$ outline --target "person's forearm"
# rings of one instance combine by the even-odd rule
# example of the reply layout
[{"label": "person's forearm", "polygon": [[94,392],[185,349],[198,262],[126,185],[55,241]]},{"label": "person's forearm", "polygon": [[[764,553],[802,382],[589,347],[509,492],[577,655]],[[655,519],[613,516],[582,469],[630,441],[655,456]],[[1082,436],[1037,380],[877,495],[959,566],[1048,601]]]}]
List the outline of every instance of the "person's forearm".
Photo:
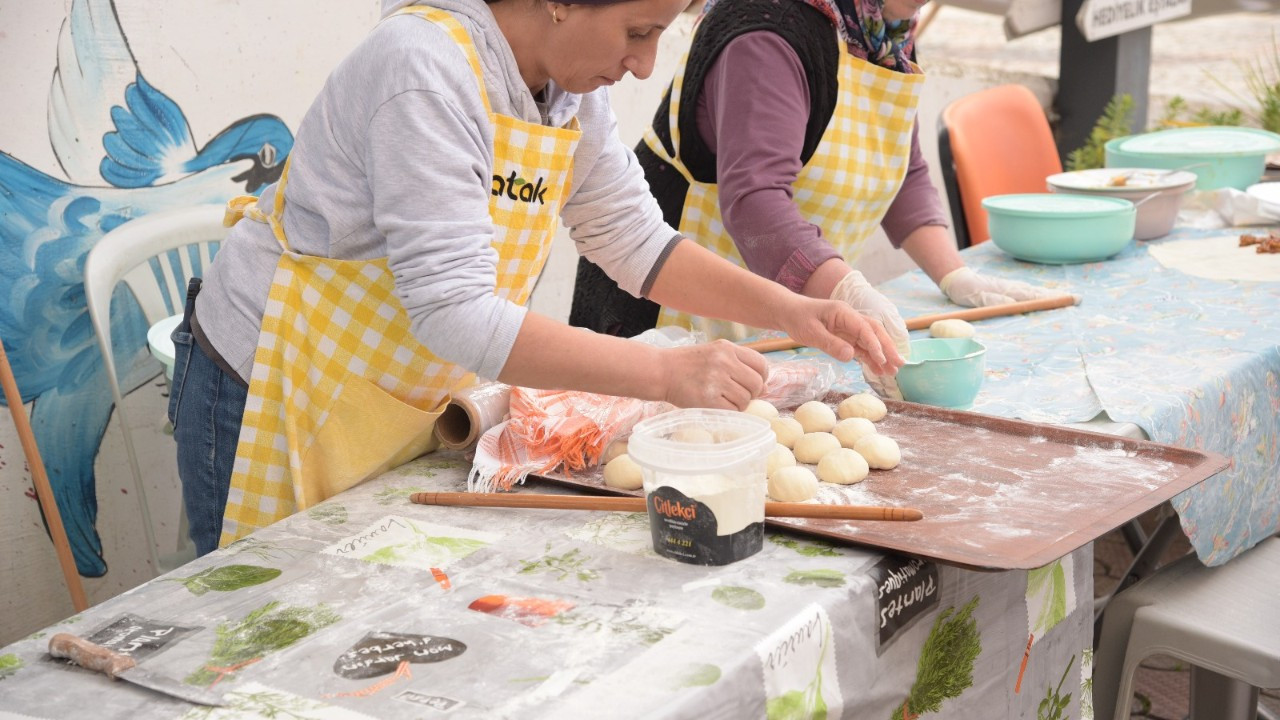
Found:
[{"label": "person's forearm", "polygon": [[780,313],[794,298],[794,294],[780,285],[733,264],[686,238],[678,243],[656,277],[648,298],[663,306],[695,315],[726,320],[764,328],[780,329]]},{"label": "person's forearm", "polygon": [[801,292],[804,296],[821,299],[829,299],[833,291],[843,278],[851,272],[852,268],[841,258],[833,258],[821,264],[810,276]]},{"label": "person's forearm", "polygon": [[525,387],[548,389],[566,389],[655,400],[663,399],[665,390],[661,363],[655,347],[617,337],[599,334],[569,326],[529,311],[524,319],[506,362],[497,379],[504,383]]},{"label": "person's forearm", "polygon": [[908,255],[935,283],[939,283],[947,274],[965,265],[954,242],[946,227],[935,225],[924,225],[912,232],[903,242],[901,247]]}]

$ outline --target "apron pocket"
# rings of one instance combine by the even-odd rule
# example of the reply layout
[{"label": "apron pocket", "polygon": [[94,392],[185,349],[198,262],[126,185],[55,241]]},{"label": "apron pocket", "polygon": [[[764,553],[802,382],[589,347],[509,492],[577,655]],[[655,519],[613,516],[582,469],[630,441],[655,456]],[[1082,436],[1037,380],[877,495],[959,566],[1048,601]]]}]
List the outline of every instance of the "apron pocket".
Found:
[{"label": "apron pocket", "polygon": [[434,412],[423,411],[399,400],[372,382],[355,375],[349,375],[344,381],[342,390],[330,409],[327,418],[316,434],[313,444],[301,454],[301,477],[295,477],[295,496],[299,502],[298,511],[304,510],[361,482],[438,448],[438,440],[433,432],[436,421],[447,404],[448,398]]}]

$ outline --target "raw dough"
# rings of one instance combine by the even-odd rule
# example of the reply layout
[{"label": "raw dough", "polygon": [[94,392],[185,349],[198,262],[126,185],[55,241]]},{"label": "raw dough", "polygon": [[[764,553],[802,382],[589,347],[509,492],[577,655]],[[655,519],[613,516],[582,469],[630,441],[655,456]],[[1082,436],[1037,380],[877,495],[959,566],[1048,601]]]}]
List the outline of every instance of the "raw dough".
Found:
[{"label": "raw dough", "polygon": [[781,468],[768,477],[767,492],[769,497],[777,501],[786,502],[799,502],[809,500],[816,496],[818,489],[818,480],[812,471],[805,467],[799,466],[790,466]]},{"label": "raw dough", "polygon": [[776,437],[777,443],[789,448],[793,448],[797,441],[804,433],[804,431],[800,423],[793,418],[780,418],[771,419],[771,427]]},{"label": "raw dough", "polygon": [[884,435],[874,434],[865,437],[858,441],[853,449],[865,458],[870,468],[886,470],[896,467],[901,460],[901,453],[898,445],[894,440]]},{"label": "raw dough", "polygon": [[876,428],[870,420],[860,417],[851,417],[839,421],[835,426],[832,432],[844,448],[853,448],[857,441],[863,437],[876,433]]},{"label": "raw dough", "polygon": [[775,471],[780,468],[796,465],[796,460],[791,450],[785,446],[780,444],[776,444],[774,449],[766,459],[766,477],[772,476]]},{"label": "raw dough", "polygon": [[842,448],[835,436],[827,432],[814,432],[805,434],[797,440],[793,449],[796,460],[803,463],[816,464],[828,453]]},{"label": "raw dough", "polygon": [[837,419],[834,411],[824,403],[815,400],[804,403],[795,411],[794,416],[803,428],[805,433],[822,432],[830,432],[836,423]]},{"label": "raw dough", "polygon": [[614,459],[628,452],[628,444],[626,440],[613,441],[605,450],[600,461],[600,465],[606,465]]},{"label": "raw dough", "polygon": [[875,422],[884,418],[887,413],[887,409],[884,403],[875,395],[868,393],[859,393],[848,397],[839,404],[838,414],[841,419],[853,417],[861,417]]},{"label": "raw dough", "polygon": [[853,484],[862,481],[869,474],[869,466],[867,461],[857,452],[851,449],[841,448],[824,456],[818,464],[817,471],[818,478],[824,482],[845,485]]},{"label": "raw dough", "polygon": [[744,412],[769,420],[780,416],[777,408],[767,401],[759,399],[752,399],[749,403]]},{"label": "raw dough", "polygon": [[621,454],[606,465],[604,472],[604,480],[606,485],[610,487],[627,490],[635,490],[641,488],[643,484],[643,473],[641,467],[626,454]]},{"label": "raw dough", "polygon": [[929,331],[932,338],[968,338],[974,336],[976,331],[973,325],[963,320],[954,318],[936,321],[930,325]]},{"label": "raw dough", "polygon": [[673,441],[686,443],[707,444],[711,444],[716,441],[715,437],[711,431],[700,427],[693,426],[689,427],[683,427],[673,433],[669,438]]}]

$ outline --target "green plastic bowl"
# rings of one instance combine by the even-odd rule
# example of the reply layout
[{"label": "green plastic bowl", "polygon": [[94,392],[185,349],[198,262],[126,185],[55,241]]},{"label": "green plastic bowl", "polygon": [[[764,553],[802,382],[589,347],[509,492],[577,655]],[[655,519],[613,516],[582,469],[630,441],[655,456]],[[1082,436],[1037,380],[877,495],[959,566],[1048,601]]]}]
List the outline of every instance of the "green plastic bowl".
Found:
[{"label": "green plastic bowl", "polygon": [[910,360],[898,371],[897,382],[905,400],[925,404],[956,409],[967,409],[971,407],[983,383],[985,367],[985,346],[971,338],[929,338],[910,341]]},{"label": "green plastic bowl", "polygon": [[1280,135],[1260,129],[1223,126],[1210,126],[1173,129],[1116,138],[1104,144],[1106,167],[1184,169],[1197,174],[1196,190],[1211,190],[1228,187],[1242,190],[1259,181],[1265,171],[1267,153],[1280,151]]},{"label": "green plastic bowl", "polygon": [[992,240],[1000,249],[1018,259],[1047,264],[1069,264],[1101,261],[1117,254],[1134,238],[1136,223],[1136,208],[1130,200],[1108,197],[1054,193],[991,196],[981,202],[988,215],[988,227]]}]

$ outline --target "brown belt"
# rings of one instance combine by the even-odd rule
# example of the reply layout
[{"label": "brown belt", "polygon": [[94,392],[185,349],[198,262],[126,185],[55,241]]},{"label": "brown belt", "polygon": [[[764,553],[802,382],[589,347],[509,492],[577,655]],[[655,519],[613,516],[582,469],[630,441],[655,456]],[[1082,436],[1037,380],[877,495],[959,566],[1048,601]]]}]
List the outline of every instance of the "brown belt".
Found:
[{"label": "brown belt", "polygon": [[208,358],[212,360],[222,372],[240,386],[247,388],[248,384],[214,347],[205,334],[198,321],[193,302],[189,320],[192,334],[196,343]]}]

